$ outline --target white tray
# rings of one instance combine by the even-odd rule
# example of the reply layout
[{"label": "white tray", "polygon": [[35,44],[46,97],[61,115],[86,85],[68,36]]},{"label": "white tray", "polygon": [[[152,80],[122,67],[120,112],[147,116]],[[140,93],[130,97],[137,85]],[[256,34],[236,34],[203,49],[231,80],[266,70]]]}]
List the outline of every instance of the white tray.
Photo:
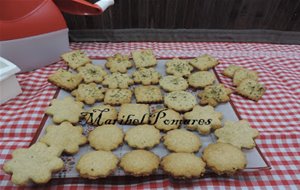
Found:
[{"label": "white tray", "polygon": [[[79,175],[75,168],[77,162],[81,155],[93,150],[88,144],[81,147],[79,152],[74,155],[62,155],[62,159],[64,160],[65,164],[65,168],[61,171],[53,175],[53,178],[78,178]],[[248,163],[246,168],[242,172],[257,171],[266,169],[270,169],[270,165],[269,165],[260,151],[258,147],[248,150],[243,150],[247,158]],[[236,121],[241,119],[238,114],[235,110],[232,103],[228,102],[228,103],[218,105],[215,110],[223,113],[223,118],[222,123],[226,120]],[[216,142],[216,136],[212,133],[209,135],[201,135],[197,132],[192,132],[199,136],[202,142],[202,146],[200,150],[195,155],[200,156],[204,148],[209,144]],[[32,143],[36,142],[40,137],[44,135],[46,126],[53,124],[51,117],[45,116],[42,123]],[[150,150],[161,157],[166,156],[169,152],[161,142],[160,144]],[[125,143],[120,147],[112,152],[120,158],[127,152],[133,150]],[[158,64],[156,68],[162,75],[165,75],[165,68],[164,63],[168,60],[158,60]],[[95,128],[93,126],[86,124],[82,124],[86,122],[81,122],[84,129],[84,134],[87,135],[89,131],[93,130]],[[56,98],[61,99],[66,96],[70,96],[70,93],[63,90],[59,90]],[[125,176],[124,171],[119,168],[111,175],[114,176]],[[163,104],[150,104],[150,111],[163,107]],[[130,128],[135,126],[121,125],[117,124],[126,132]],[[93,60],[94,64],[104,65],[105,60]],[[194,93],[192,94],[196,94],[201,90],[196,90],[188,89],[188,91]],[[159,169],[154,175],[159,175],[163,174],[162,170]],[[132,73],[135,69],[130,69],[128,73]],[[85,109],[88,110],[91,106],[85,106]],[[97,103],[92,106],[98,105],[103,103]],[[135,102],[134,97],[131,102]],[[216,73],[212,69],[211,73],[212,72]],[[129,88],[135,88],[133,86]],[[182,125],[181,128],[185,128]],[[118,109],[120,108],[116,107]]]}]

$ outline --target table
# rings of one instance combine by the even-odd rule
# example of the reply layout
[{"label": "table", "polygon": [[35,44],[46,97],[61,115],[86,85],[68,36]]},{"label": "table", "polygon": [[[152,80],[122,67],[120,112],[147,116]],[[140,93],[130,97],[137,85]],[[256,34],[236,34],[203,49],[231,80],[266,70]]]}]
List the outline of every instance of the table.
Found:
[{"label": "table", "polygon": [[[260,81],[266,85],[267,91],[261,100],[257,103],[243,98],[235,94],[231,95],[231,99],[242,118],[248,120],[252,126],[260,131],[260,136],[256,141],[261,150],[271,165],[271,170],[244,173],[230,177],[207,175],[204,178],[184,181],[176,180],[166,177],[129,178],[119,177],[108,179],[90,181],[86,180],[76,181],[68,180],[62,184],[54,180],[41,187],[59,189],[64,187],[68,189],[90,187],[123,188],[127,189],[146,188],[194,188],[201,187],[221,189],[240,189],[246,187],[265,189],[269,188],[282,189],[296,189],[300,187],[300,45],[281,45],[254,43],[193,43],[189,42],[181,43],[136,42],[134,43],[71,43],[71,49],[83,49],[93,59],[110,56],[116,53],[129,54],[132,50],[144,48],[152,48],[157,56],[162,58],[167,57],[183,56],[194,57],[206,53],[210,54],[218,58],[221,64],[215,68],[222,82],[227,86],[232,86],[231,79],[225,77],[221,74],[222,70],[230,64],[237,64],[259,72]],[[65,66],[62,62],[58,62],[32,72],[20,74],[17,77],[24,93],[0,106],[0,165],[1,169],[6,160],[11,158],[11,153],[14,149],[28,146],[32,139],[42,119],[45,110],[57,89],[47,81],[48,75]],[[0,186],[9,189],[18,189],[10,181],[10,176],[0,170]]]}]

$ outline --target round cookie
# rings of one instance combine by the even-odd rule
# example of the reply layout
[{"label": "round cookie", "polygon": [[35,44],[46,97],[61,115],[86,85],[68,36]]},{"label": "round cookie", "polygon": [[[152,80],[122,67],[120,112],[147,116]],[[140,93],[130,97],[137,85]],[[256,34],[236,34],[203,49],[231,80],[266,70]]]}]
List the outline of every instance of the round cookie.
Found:
[{"label": "round cookie", "polygon": [[199,72],[192,73],[188,78],[188,82],[191,87],[198,88],[204,88],[206,86],[213,84],[216,79],[215,75],[211,72],[207,71],[197,71]]},{"label": "round cookie", "polygon": [[189,92],[183,91],[176,91],[167,94],[164,99],[164,103],[167,107],[176,110],[174,111],[185,112],[191,110],[197,103],[196,98],[194,95]]},{"label": "round cookie", "polygon": [[151,116],[150,118],[151,124],[155,126],[158,129],[164,131],[168,131],[173,129],[177,129],[180,125],[183,120],[182,116],[177,112],[171,109],[169,109],[165,108],[165,109],[156,110]]},{"label": "round cookie", "polygon": [[164,143],[164,144],[168,150],[175,152],[191,153],[199,151],[199,147],[200,148],[202,143],[201,142],[199,137],[193,133],[189,131],[182,129],[176,129],[171,131],[170,131],[163,137]]},{"label": "round cookie", "polygon": [[122,145],[124,135],[122,130],[118,127],[115,125],[104,125],[98,127],[89,133],[88,139],[90,146],[96,149],[97,150],[101,150],[110,151],[116,149],[121,143]]},{"label": "round cookie", "polygon": [[107,177],[109,175],[114,172],[114,171],[117,167],[119,160],[112,152],[107,151],[103,151],[99,150],[101,151],[95,151],[89,152],[83,155],[79,160],[76,166],[76,169],[79,173],[81,177],[85,178],[94,179]]},{"label": "round cookie", "polygon": [[98,105],[91,108],[91,109],[86,112],[81,113],[82,115],[85,119],[87,123],[92,125],[99,126],[107,124],[111,124],[113,121],[117,119],[118,113],[115,108],[109,105]]},{"label": "round cookie", "polygon": [[148,176],[155,172],[158,168],[159,166],[160,158],[152,152],[144,150],[133,150],[133,151],[126,153],[121,159],[120,163],[120,167],[127,173],[134,176]]},{"label": "round cookie", "polygon": [[204,150],[203,155],[203,159],[206,163],[208,167],[214,171],[216,173],[220,175],[223,174],[229,174],[229,175],[233,174],[239,170],[241,170],[245,168],[247,164],[247,161],[245,156],[243,152],[238,148],[230,144],[222,143],[217,143],[215,144],[211,144],[207,146]]},{"label": "round cookie", "polygon": [[161,79],[160,78],[159,84],[164,90],[169,92],[176,91],[186,90],[188,88],[188,84],[186,80],[182,77],[181,76],[177,76],[169,75],[170,76],[166,76]]},{"label": "round cookie", "polygon": [[205,164],[200,157],[198,157],[191,153],[171,153],[163,158],[160,165],[163,170],[175,178],[179,178],[183,179],[190,178],[194,178],[203,176],[205,172]]},{"label": "round cookie", "polygon": [[125,140],[128,144],[130,147],[135,148],[142,149],[151,148],[158,144],[159,144],[161,136],[160,135],[160,131],[157,129],[152,125],[138,125],[138,126],[131,128],[126,132],[125,136]]}]

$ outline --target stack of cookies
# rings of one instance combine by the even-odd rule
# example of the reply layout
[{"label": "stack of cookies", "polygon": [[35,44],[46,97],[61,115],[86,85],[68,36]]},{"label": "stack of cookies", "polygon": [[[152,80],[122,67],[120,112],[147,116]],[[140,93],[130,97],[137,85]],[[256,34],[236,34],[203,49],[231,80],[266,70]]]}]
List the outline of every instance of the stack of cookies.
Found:
[{"label": "stack of cookies", "polygon": [[[159,168],[175,178],[197,178],[203,176],[207,168],[218,174],[232,174],[246,167],[247,161],[241,148],[254,148],[255,144],[254,140],[258,135],[257,130],[251,128],[248,122],[243,120],[235,122],[227,121],[223,127],[222,122],[222,113],[214,110],[218,104],[228,102],[232,91],[221,84],[216,83],[216,77],[210,70],[219,64],[218,60],[209,55],[203,55],[191,60],[175,58],[168,61],[165,66],[166,73],[161,73],[156,69],[157,61],[152,50],[136,50],[131,53],[132,60],[126,55],[117,54],[108,58],[105,67],[93,64],[83,51],[77,50],[62,55],[62,58],[71,70],[59,70],[49,76],[49,82],[69,92],[73,96],[67,96],[63,99],[54,99],[46,110],[46,114],[50,115],[55,125],[51,125],[46,128],[46,133],[40,138],[39,142],[26,149],[18,149],[14,151],[12,160],[8,161],[4,166],[5,171],[12,174],[12,180],[15,184],[22,185],[32,181],[36,183],[47,183],[51,177],[50,173],[60,170],[63,166],[63,162],[59,157],[62,153],[75,154],[79,151],[80,146],[88,143],[94,150],[81,156],[76,166],[79,175],[84,178],[94,179],[108,177],[119,167],[124,170],[127,174],[135,176],[147,176],[153,174]],[[231,74],[239,89],[248,93],[248,85],[253,82],[252,72],[247,73],[248,78],[240,79],[247,71],[233,72],[234,68],[228,68],[225,72]],[[218,137],[218,142],[205,147],[201,157],[196,155],[202,146],[200,135],[207,135],[213,133]],[[168,154],[161,158],[150,150],[162,142]],[[119,159],[113,152],[124,144],[128,145],[131,149]],[[80,118],[95,128],[86,135],[83,135],[83,127],[79,125]],[[163,104],[159,109],[151,110],[151,104]],[[133,67],[137,68],[131,75],[127,71]],[[24,164],[36,169],[29,170],[21,165]],[[122,126],[131,126],[124,132]],[[87,110],[83,109],[85,104],[91,107]]]}]

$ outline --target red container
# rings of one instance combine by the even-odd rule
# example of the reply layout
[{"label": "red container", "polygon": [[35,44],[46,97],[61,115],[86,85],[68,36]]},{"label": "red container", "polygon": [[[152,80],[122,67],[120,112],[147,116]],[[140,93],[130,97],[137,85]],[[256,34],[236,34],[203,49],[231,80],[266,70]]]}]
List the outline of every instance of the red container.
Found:
[{"label": "red container", "polygon": [[102,0],[94,4],[89,3],[83,0],[32,0],[28,1],[22,0],[1,0],[0,15],[0,56],[9,60],[21,68],[21,71],[27,71],[41,67],[58,61],[62,53],[69,51],[68,30],[63,16],[60,11],[80,15],[94,15],[101,14],[106,8],[115,2],[112,0]]}]

